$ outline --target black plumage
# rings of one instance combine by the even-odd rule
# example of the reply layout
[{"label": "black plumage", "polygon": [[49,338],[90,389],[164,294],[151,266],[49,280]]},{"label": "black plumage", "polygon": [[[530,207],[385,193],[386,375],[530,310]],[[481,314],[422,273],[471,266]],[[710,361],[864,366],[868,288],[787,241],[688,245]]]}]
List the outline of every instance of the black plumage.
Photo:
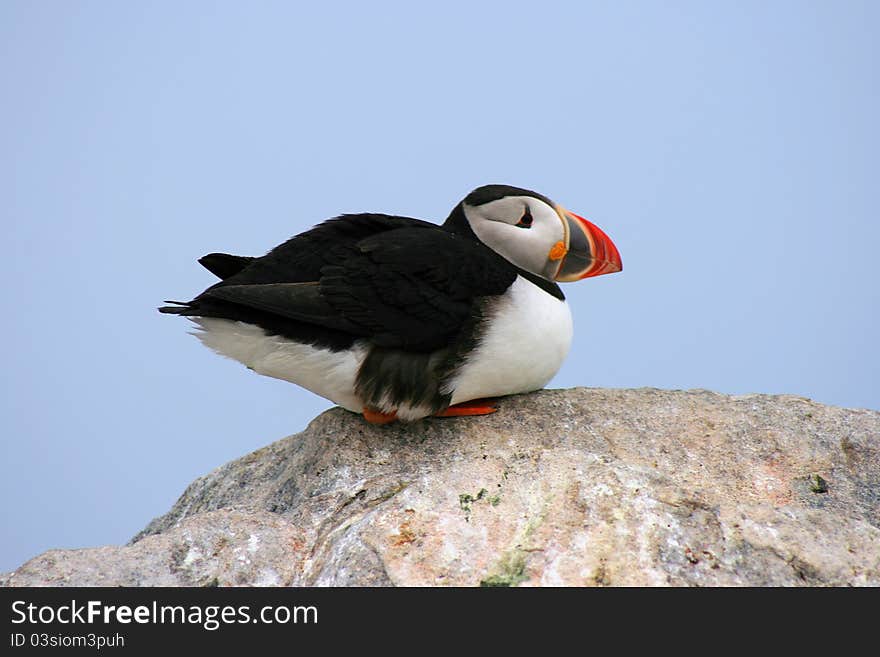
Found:
[{"label": "black plumage", "polygon": [[[451,395],[441,389],[477,343],[494,304],[520,274],[555,297],[564,298],[557,284],[518,268],[484,244],[473,234],[459,203],[442,226],[411,218],[378,214],[352,214],[331,219],[279,245],[262,257],[246,257],[212,252],[198,261],[222,280],[187,303],[159,308],[162,313],[243,321],[263,328],[267,333],[334,351],[348,350],[360,340],[371,347],[357,375],[355,389],[367,405],[405,404],[426,406],[437,412],[449,405]],[[464,200],[474,205],[515,193],[538,194],[495,184]]]}]

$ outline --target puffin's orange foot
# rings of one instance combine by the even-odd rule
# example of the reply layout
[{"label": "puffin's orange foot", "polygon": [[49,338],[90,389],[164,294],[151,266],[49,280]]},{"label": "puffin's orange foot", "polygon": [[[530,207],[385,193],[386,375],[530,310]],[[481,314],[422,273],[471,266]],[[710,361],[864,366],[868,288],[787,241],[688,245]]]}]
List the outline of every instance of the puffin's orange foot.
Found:
[{"label": "puffin's orange foot", "polygon": [[494,413],[498,410],[497,399],[486,398],[488,399],[477,399],[464,402],[451,406],[435,415],[435,417],[449,417],[486,415]]},{"label": "puffin's orange foot", "polygon": [[397,416],[397,412],[395,411],[389,414],[374,410],[364,406],[363,415],[366,421],[372,424],[381,425],[390,423],[396,420]]}]

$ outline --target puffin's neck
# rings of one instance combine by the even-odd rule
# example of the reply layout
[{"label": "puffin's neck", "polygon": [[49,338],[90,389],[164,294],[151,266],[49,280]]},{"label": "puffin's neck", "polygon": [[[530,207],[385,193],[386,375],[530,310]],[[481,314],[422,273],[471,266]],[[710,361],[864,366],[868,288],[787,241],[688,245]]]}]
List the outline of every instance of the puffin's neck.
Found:
[{"label": "puffin's neck", "polygon": [[443,229],[455,234],[472,240],[477,242],[481,242],[472,229],[463,211],[462,203],[458,203],[452,211],[442,226]]},{"label": "puffin's neck", "polygon": [[441,227],[445,230],[454,234],[474,241],[484,246],[487,252],[491,253],[496,257],[502,259],[515,269],[518,274],[553,296],[561,300],[566,299],[558,284],[526,270],[505,259],[487,246],[476,236],[463,212],[462,204],[460,202],[452,211],[447,219]]}]

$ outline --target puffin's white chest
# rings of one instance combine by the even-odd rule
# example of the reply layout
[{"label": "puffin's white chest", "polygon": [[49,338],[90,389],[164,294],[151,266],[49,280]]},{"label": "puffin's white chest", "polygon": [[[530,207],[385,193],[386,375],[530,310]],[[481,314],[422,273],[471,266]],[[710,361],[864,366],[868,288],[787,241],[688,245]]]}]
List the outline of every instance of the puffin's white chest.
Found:
[{"label": "puffin's white chest", "polygon": [[466,363],[446,386],[448,392],[452,392],[452,404],[479,398],[521,393],[543,388],[558,371],[568,353],[573,335],[572,317],[567,303],[552,296],[522,277],[518,277],[506,295],[500,300],[493,316],[489,319],[482,340],[468,356]]}]

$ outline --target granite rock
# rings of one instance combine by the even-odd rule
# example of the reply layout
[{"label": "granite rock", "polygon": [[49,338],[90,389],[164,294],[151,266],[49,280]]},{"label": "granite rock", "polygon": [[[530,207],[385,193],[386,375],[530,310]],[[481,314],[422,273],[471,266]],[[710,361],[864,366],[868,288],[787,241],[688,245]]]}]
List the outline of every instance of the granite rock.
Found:
[{"label": "granite rock", "polygon": [[126,546],[48,551],[0,578],[4,585],[487,585],[707,585],[711,586],[880,585],[880,412],[829,407],[799,397],[760,395],[729,396],[706,391],[575,389],[546,391],[503,399],[499,413],[486,417],[430,419],[407,425],[372,426],[345,410],[333,409],[316,418],[302,433],[277,441],[195,480],[167,514],[154,520]]}]

